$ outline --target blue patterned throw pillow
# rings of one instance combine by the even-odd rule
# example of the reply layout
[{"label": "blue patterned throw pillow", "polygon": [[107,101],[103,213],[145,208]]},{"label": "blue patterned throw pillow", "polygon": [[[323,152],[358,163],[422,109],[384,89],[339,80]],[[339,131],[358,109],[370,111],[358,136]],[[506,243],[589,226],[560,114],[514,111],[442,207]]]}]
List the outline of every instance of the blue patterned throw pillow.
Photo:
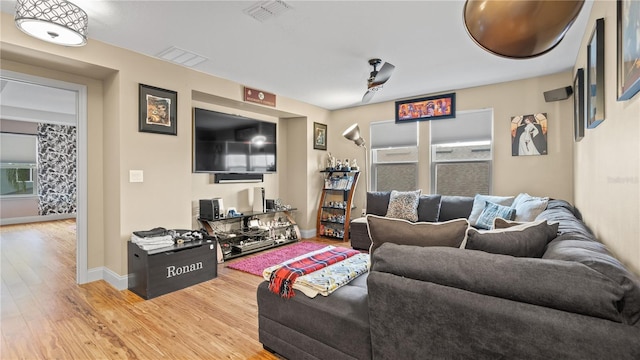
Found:
[{"label": "blue patterned throw pillow", "polygon": [[494,220],[499,217],[508,220],[513,220],[516,214],[516,210],[512,207],[499,205],[491,202],[487,200],[485,207],[479,217],[477,221],[475,226],[478,228],[491,230],[493,228]]},{"label": "blue patterned throw pillow", "polygon": [[393,190],[391,193],[388,207],[386,217],[402,219],[414,222],[418,221],[418,215],[417,210],[421,193],[421,190],[400,192]]}]

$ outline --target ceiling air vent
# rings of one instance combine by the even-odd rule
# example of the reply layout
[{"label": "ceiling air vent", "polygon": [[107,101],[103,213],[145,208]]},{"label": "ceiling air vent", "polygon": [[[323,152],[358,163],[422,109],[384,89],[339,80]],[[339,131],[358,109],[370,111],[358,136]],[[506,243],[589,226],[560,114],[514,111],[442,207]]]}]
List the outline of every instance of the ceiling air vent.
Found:
[{"label": "ceiling air vent", "polygon": [[291,6],[283,1],[277,0],[269,0],[267,1],[262,1],[254,4],[242,11],[245,12],[244,13],[261,22],[263,22],[278,16],[292,8]]},{"label": "ceiling air vent", "polygon": [[207,58],[191,52],[175,47],[170,47],[157,55],[159,58],[181,65],[188,67],[192,67],[198,64],[207,60]]}]

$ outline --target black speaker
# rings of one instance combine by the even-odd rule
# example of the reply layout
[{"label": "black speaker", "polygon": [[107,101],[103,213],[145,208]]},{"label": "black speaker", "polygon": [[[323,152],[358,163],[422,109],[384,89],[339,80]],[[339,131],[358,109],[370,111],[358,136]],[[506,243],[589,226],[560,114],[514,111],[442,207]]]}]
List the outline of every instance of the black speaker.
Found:
[{"label": "black speaker", "polygon": [[568,86],[548,91],[544,92],[544,97],[546,102],[550,102],[555,101],[564,100],[566,99],[573,94],[573,90],[571,86]]},{"label": "black speaker", "polygon": [[199,200],[199,218],[203,220],[214,220],[214,209],[213,202],[210,198],[205,200]]},{"label": "black speaker", "polygon": [[263,182],[264,180],[263,174],[243,173],[216,173],[214,179],[214,183],[232,183],[253,182]]},{"label": "black speaker", "polygon": [[222,218],[221,214],[222,210],[222,201],[219,197],[214,199],[209,199],[199,200],[199,208],[200,206],[199,214],[199,218],[203,220],[213,220]]},{"label": "black speaker", "polygon": [[275,200],[273,199],[266,199],[265,203],[267,212],[268,211],[271,210],[275,210]]}]

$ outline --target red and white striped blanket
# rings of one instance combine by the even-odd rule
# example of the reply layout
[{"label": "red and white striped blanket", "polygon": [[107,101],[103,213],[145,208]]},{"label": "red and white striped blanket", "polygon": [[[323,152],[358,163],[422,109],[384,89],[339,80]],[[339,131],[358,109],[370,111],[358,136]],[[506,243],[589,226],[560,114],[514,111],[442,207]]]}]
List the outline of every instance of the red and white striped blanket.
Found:
[{"label": "red and white striped blanket", "polygon": [[308,256],[292,262],[283,264],[280,268],[272,272],[269,281],[269,290],[285,298],[290,298],[294,296],[293,286],[297,278],[310,273],[316,271],[360,253],[361,252],[351,249],[336,247],[325,251]]}]

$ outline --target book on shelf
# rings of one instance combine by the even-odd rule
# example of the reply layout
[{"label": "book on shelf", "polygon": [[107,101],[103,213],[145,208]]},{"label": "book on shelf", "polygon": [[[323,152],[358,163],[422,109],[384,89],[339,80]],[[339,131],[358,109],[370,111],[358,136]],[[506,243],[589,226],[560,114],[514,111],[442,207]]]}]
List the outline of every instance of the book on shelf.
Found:
[{"label": "book on shelf", "polygon": [[348,190],[352,187],[354,180],[354,176],[342,176],[340,177],[333,177],[325,181],[325,189],[336,190]]}]

